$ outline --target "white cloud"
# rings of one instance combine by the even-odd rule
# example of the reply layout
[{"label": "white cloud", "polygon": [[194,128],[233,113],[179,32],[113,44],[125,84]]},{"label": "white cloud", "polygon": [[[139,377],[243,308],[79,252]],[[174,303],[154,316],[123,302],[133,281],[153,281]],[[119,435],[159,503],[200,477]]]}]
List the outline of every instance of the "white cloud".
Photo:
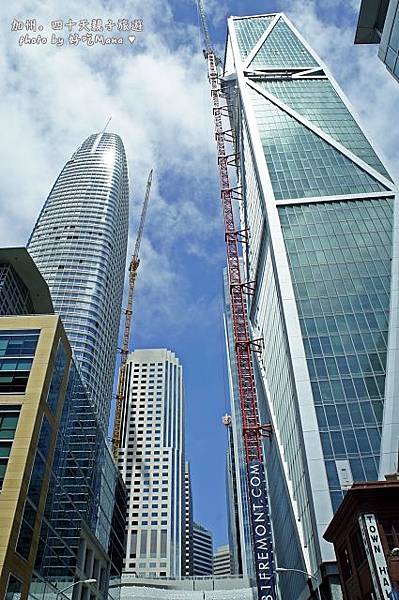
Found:
[{"label": "white cloud", "polygon": [[[157,308],[160,318],[170,319],[173,311],[190,313],[190,283],[184,273],[181,257],[190,257],[211,263],[222,263],[222,228],[218,199],[216,163],[206,66],[199,48],[197,26],[175,23],[167,0],[153,2],[123,1],[111,7],[105,0],[87,0],[83,6],[78,0],[68,0],[66,15],[55,0],[20,0],[17,8],[8,1],[0,5],[0,20],[8,28],[13,18],[35,17],[45,24],[56,18],[144,18],[144,30],[131,47],[37,47],[18,47],[18,32],[5,31],[0,40],[0,113],[3,117],[0,164],[2,187],[2,210],[0,214],[0,233],[3,245],[24,244],[56,177],[68,157],[89,134],[102,128],[108,117],[112,115],[110,130],[119,133],[124,141],[128,157],[131,188],[131,232],[135,232],[149,168],[154,167],[155,175],[144,245],[141,278],[148,282],[148,294],[169,299]],[[395,174],[399,172],[396,119],[399,88],[376,56],[376,47],[353,46],[356,1],[328,0],[328,9],[334,11],[335,19],[314,0],[282,0],[280,4],[303,34],[326,61],[350,98],[372,138],[382,150]],[[231,11],[227,2],[206,0],[206,8],[214,24],[220,24]],[[346,19],[338,27],[336,15],[346,7]],[[149,323],[148,303],[143,301],[141,310]],[[171,178],[180,185],[170,193]]]},{"label": "white cloud", "polygon": [[[217,185],[210,103],[205,64],[195,36],[198,32],[195,27],[174,23],[169,3],[165,0],[154,2],[121,2],[111,8],[105,0],[88,0],[83,7],[77,0],[68,0],[66,14],[55,1],[21,0],[17,8],[1,4],[0,19],[8,25],[14,17],[22,19],[36,17],[39,23],[48,24],[52,19],[72,17],[76,22],[81,18],[144,18],[144,30],[130,47],[86,47],[18,46],[19,32],[6,31],[0,40],[1,76],[0,112],[3,116],[3,142],[0,152],[3,209],[0,214],[0,234],[3,245],[24,244],[58,173],[77,146],[90,134],[101,129],[111,114],[112,120],[108,130],[121,134],[128,155],[131,193],[131,232],[135,232],[149,168],[154,167],[154,182],[146,232],[150,239],[143,245],[142,276],[146,278],[152,297],[168,298],[168,302],[158,303],[159,316],[170,319],[173,311],[180,312],[190,302],[189,282],[181,280],[184,265],[172,264],[172,248],[178,246],[182,254],[200,253],[201,246],[211,242],[217,227],[208,227],[210,215],[218,225]],[[172,188],[179,180],[179,187],[173,194],[163,182],[166,177]],[[206,199],[200,189],[215,189]]]}]

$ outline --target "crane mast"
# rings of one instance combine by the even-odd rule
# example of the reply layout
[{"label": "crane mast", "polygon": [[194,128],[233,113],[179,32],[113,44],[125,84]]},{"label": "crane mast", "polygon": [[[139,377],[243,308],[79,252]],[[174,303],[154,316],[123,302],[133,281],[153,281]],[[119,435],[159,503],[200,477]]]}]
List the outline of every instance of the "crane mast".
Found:
[{"label": "crane mast", "polygon": [[225,233],[232,319],[242,424],[242,433],[246,458],[250,519],[251,517],[254,563],[257,582],[258,600],[276,600],[276,594],[273,545],[263,452],[262,437],[271,434],[271,427],[260,423],[252,360],[252,352],[261,351],[261,340],[251,340],[249,332],[245,296],[250,286],[241,280],[239,242],[247,240],[247,232],[237,230],[234,223],[233,200],[241,197],[240,189],[230,186],[229,167],[237,168],[239,157],[235,147],[230,155],[226,145],[234,143],[234,134],[231,129],[225,127],[225,118],[230,115],[230,108],[225,99],[218,70],[219,60],[214,50],[210,39],[205,12],[202,0],[197,0],[198,13],[202,31],[204,46],[204,56],[207,62],[214,121],[221,197]]},{"label": "crane mast", "polygon": [[128,291],[122,344],[121,349],[121,357],[116,402],[116,407],[112,445],[113,454],[115,459],[117,459],[121,441],[121,430],[122,418],[124,411],[125,385],[126,379],[126,366],[129,349],[129,344],[131,329],[133,309],[134,292],[138,269],[140,262],[139,254],[149,200],[153,173],[153,169],[151,169],[147,182],[145,196],[142,208],[136,240],[131,260],[129,266],[129,272]]}]

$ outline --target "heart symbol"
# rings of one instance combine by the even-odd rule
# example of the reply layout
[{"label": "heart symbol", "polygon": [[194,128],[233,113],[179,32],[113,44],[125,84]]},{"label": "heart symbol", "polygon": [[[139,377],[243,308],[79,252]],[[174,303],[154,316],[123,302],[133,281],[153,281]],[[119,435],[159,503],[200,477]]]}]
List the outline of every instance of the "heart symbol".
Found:
[{"label": "heart symbol", "polygon": [[136,37],[135,35],[130,35],[129,34],[128,39],[131,44],[135,41]]}]

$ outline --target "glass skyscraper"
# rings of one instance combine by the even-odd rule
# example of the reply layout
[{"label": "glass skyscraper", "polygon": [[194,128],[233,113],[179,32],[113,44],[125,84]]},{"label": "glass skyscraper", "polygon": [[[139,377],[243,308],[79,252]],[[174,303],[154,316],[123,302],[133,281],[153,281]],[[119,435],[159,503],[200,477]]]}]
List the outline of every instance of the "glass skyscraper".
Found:
[{"label": "glass skyscraper", "polygon": [[194,521],[193,523],[192,542],[193,566],[192,574],[194,577],[203,576],[211,576],[213,573],[213,537],[211,532],[200,524]]},{"label": "glass skyscraper", "polygon": [[43,207],[28,244],[29,251],[49,286],[55,309],[61,316],[84,382],[96,407],[104,429],[108,427],[123,289],[128,233],[128,177],[126,157],[122,141],[119,136],[111,133],[100,133],[89,136],[68,161],[58,177]]},{"label": "glass skyscraper", "polygon": [[[273,423],[272,442],[264,441],[277,566],[314,574],[331,598],[341,598],[333,548],[321,538],[348,486],[354,481],[375,479],[397,469],[398,427],[398,403],[393,400],[398,357],[396,348],[397,300],[390,301],[390,289],[398,294],[397,233],[393,226],[395,187],[372,145],[359,126],[344,95],[327,68],[283,14],[229,18],[223,83],[231,108],[231,120],[240,160],[240,184],[242,188],[241,227],[250,229],[249,243],[244,246],[244,268],[246,280],[255,282],[254,294],[248,297],[249,319],[254,338],[264,338],[264,350],[254,358],[261,422]],[[279,587],[285,600],[308,598],[306,576],[290,571],[279,574]]]}]

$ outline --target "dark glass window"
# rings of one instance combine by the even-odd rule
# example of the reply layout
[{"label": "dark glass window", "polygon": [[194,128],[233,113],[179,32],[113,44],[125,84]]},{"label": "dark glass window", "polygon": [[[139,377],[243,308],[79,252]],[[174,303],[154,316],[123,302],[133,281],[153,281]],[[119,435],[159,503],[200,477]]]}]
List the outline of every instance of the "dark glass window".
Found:
[{"label": "dark glass window", "polygon": [[33,467],[29,486],[28,491],[28,496],[31,501],[37,506],[40,496],[46,466],[44,461],[40,454],[36,453],[35,461]]},{"label": "dark glass window", "polygon": [[38,340],[40,334],[40,330],[24,330],[6,331],[4,330],[0,332],[0,393],[23,393],[25,392]]},{"label": "dark glass window", "polygon": [[357,567],[366,559],[366,554],[362,537],[360,530],[357,525],[352,534],[350,539],[350,543],[353,555],[354,561]]},{"label": "dark glass window", "polygon": [[47,403],[51,411],[54,413],[56,412],[59,397],[60,389],[62,382],[64,374],[67,361],[67,357],[65,349],[61,339],[60,338],[58,345],[54,368],[50,385],[47,399]]},{"label": "dark glass window", "polygon": [[20,600],[21,596],[22,588],[22,582],[20,581],[12,575],[10,575],[5,596],[5,600]]},{"label": "dark glass window", "polygon": [[45,460],[47,457],[49,448],[51,440],[52,430],[51,426],[46,416],[44,415],[40,431],[38,443],[38,448]]},{"label": "dark glass window", "polygon": [[37,510],[30,502],[27,498],[25,506],[22,522],[18,538],[16,549],[19,554],[28,561],[32,541],[33,537],[33,530],[34,528]]},{"label": "dark glass window", "polygon": [[399,519],[391,519],[389,520],[381,520],[380,525],[384,532],[389,550],[393,550],[395,548],[399,547]]},{"label": "dark glass window", "polygon": [[40,334],[40,330],[0,330],[0,357],[9,356],[15,357],[24,356],[34,356],[38,339]]},{"label": "dark glass window", "polygon": [[342,574],[344,581],[348,580],[352,575],[352,571],[349,554],[347,549],[348,548],[344,547],[340,549],[338,556]]},{"label": "dark glass window", "polygon": [[4,411],[3,407],[0,412],[0,439],[14,439],[15,432],[19,416],[19,411],[8,411],[6,408]]},{"label": "dark glass window", "polygon": [[3,484],[7,467],[9,457],[12,445],[12,441],[14,438],[20,411],[20,406],[2,406],[0,409],[0,491]]}]

